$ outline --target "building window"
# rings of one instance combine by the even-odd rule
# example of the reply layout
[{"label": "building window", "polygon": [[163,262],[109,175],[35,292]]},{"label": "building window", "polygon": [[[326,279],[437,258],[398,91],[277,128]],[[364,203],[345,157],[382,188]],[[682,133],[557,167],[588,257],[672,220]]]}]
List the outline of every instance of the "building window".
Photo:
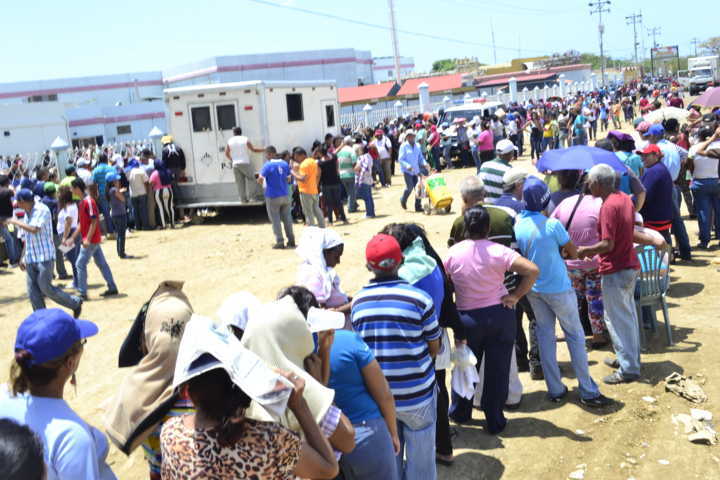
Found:
[{"label": "building window", "polygon": [[292,93],[294,94],[287,94],[286,97],[287,106],[288,122],[299,121],[304,120],[302,98],[302,94]]},{"label": "building window", "polygon": [[35,95],[27,97],[27,102],[29,103],[33,103],[51,101],[55,101],[59,100],[57,94],[50,94],[48,95]]},{"label": "building window", "polygon": [[326,105],[325,107],[326,119],[326,126],[329,127],[334,127],[335,125],[335,117],[334,106],[332,105]]},{"label": "building window", "polygon": [[132,125],[118,125],[117,128],[117,135],[128,135],[132,133],[131,126]]},{"label": "building window", "polygon": [[220,105],[216,106],[217,119],[218,125],[218,130],[230,130],[237,126],[236,124],[235,107],[232,103],[227,105]]},{"label": "building window", "polygon": [[192,127],[194,132],[212,131],[210,108],[209,106],[204,106],[202,107],[197,107],[191,108]]}]

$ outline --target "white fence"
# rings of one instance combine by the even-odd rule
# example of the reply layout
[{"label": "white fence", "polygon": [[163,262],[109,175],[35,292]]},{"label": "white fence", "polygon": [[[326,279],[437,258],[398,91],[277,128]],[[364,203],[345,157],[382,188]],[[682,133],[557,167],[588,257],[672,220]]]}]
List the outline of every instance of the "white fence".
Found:
[{"label": "white fence", "polygon": [[[340,114],[340,122],[343,127],[350,127],[353,131],[361,128],[374,126],[387,119],[392,119],[420,114],[419,105],[398,105],[393,108],[374,108],[368,103],[361,112],[348,112]],[[564,90],[557,84],[551,87],[540,88],[536,86],[532,91],[525,88],[517,93],[517,101],[523,103],[531,99],[536,100],[545,100],[552,97],[562,97],[568,94],[573,94],[583,91],[587,91],[593,89],[589,81],[587,82],[574,82],[566,86]],[[493,95],[481,95],[488,102],[500,102],[504,104],[510,103],[512,99],[510,93],[502,93]],[[450,101],[431,103],[428,111],[436,112],[441,108],[446,109],[457,104]],[[479,97],[466,95],[465,102],[471,102]]]}]

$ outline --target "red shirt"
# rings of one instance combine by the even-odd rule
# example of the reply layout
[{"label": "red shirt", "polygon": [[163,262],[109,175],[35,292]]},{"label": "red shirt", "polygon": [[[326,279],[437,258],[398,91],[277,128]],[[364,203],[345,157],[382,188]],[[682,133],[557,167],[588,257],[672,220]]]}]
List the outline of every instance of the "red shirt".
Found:
[{"label": "red shirt", "polygon": [[98,220],[93,236],[89,240],[91,244],[97,244],[101,243],[101,228],[99,222],[99,211],[96,203],[94,199],[88,195],[78,205],[80,229],[83,241],[88,239],[87,237],[90,229],[91,221],[94,219]]},{"label": "red shirt", "polygon": [[599,228],[600,240],[612,240],[614,244],[612,251],[599,255],[599,273],[605,275],[628,269],[639,269],[640,265],[634,247],[633,239],[634,225],[634,208],[630,197],[623,192],[614,192],[606,198],[600,210],[599,219]]}]

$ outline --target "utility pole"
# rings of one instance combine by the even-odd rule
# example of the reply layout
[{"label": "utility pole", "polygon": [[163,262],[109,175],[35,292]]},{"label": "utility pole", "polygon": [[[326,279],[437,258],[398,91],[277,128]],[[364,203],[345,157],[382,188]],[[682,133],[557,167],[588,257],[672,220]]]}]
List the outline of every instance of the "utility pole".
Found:
[{"label": "utility pole", "polygon": [[695,55],[697,58],[698,54],[698,45],[700,42],[697,38],[693,38],[691,42],[694,46]]},{"label": "utility pole", "polygon": [[634,45],[634,60],[637,67],[638,61],[638,48],[639,44],[637,36],[637,28],[638,24],[641,24],[642,18],[642,14],[635,14],[625,17],[626,19],[627,25],[633,25]]},{"label": "utility pole", "polygon": [[398,85],[401,83],[400,68],[400,58],[395,15],[394,0],[388,0],[389,13],[390,17],[391,34],[393,47],[394,64],[395,72],[395,80]]},{"label": "utility pole", "polygon": [[653,49],[658,47],[657,41],[657,37],[661,32],[661,27],[654,27],[652,28],[648,28],[648,36],[652,36],[653,40],[651,50],[651,72],[653,76],[655,75],[654,64],[654,56],[652,50]]},{"label": "utility pole", "polygon": [[491,31],[491,37],[493,49],[494,63],[496,66],[497,64],[497,58],[495,40],[493,23],[491,17],[490,21]]},{"label": "utility pole", "polygon": [[610,0],[598,0],[588,4],[591,9],[591,14],[597,13],[599,21],[598,25],[600,45],[601,67],[601,85],[605,87],[605,61],[603,44],[604,28],[602,21],[602,13],[609,13],[609,5],[611,4]]}]

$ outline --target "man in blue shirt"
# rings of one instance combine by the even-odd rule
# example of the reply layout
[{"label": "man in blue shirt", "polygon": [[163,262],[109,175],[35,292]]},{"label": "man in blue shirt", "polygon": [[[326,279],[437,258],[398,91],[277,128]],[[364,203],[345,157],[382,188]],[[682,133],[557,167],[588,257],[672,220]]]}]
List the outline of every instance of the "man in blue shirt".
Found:
[{"label": "man in blue shirt", "polygon": [[436,385],[433,360],[439,349],[439,340],[441,333],[433,300],[428,294],[399,278],[398,272],[404,258],[397,239],[389,235],[379,234],[372,238],[366,248],[367,267],[374,275],[372,282],[358,293],[353,300],[351,318],[353,327],[368,345],[379,362],[394,397],[401,445],[399,454],[401,478],[409,479],[436,480],[435,458],[436,410]]},{"label": "man in blue shirt", "polygon": [[[401,205],[403,209],[407,209],[407,200],[417,184],[419,177],[428,168],[420,147],[415,141],[416,134],[412,129],[406,132],[405,142],[401,146],[399,150],[398,158],[405,181],[406,187],[401,198]],[[415,212],[422,212],[421,201],[416,194],[415,201]]]},{"label": "man in blue shirt", "polygon": [[93,182],[97,185],[98,193],[98,197],[97,202],[105,220],[105,231],[109,234],[114,233],[114,227],[111,220],[108,197],[107,198],[106,178],[108,173],[114,172],[117,170],[108,164],[108,159],[107,154],[103,153],[98,156],[98,163],[92,172],[92,176]]},{"label": "man in blue shirt", "polygon": [[[665,139],[665,128],[660,124],[654,124],[642,136],[648,140],[650,144],[655,144],[662,152],[662,163],[667,167],[673,182],[677,181],[681,168],[682,161],[679,149],[676,145]],[[675,238],[677,247],[679,251],[679,257],[684,260],[692,260],[689,238],[680,211],[680,191],[677,185],[673,185],[672,194],[673,211],[672,218],[672,226],[671,230]]]},{"label": "man in blue shirt", "polygon": [[53,267],[55,262],[56,248],[53,239],[53,221],[51,212],[45,204],[35,201],[33,192],[27,189],[20,189],[16,195],[17,205],[26,212],[25,222],[11,218],[5,220],[5,224],[12,224],[22,230],[25,242],[20,267],[27,272],[27,280],[28,296],[34,311],[46,308],[44,297],[48,297],[57,303],[72,310],[76,319],[81,313],[82,299],[76,296],[72,296],[52,284]]},{"label": "man in blue shirt", "polygon": [[555,317],[560,321],[571,357],[571,363],[579,384],[580,402],[587,407],[604,407],[613,402],[602,395],[589,373],[584,334],[579,317],[576,294],[572,287],[564,260],[559,251],[559,247],[571,258],[577,258],[577,250],[564,226],[557,219],[549,219],[542,213],[550,201],[548,186],[539,179],[531,176],[525,182],[522,193],[527,207],[516,217],[515,230],[517,244],[523,256],[537,265],[541,272],[531,291],[527,295],[536,318],[536,329],[541,361],[550,400],[554,402],[561,402],[569,390],[563,385],[556,355]]},{"label": "man in blue shirt", "polygon": [[291,174],[290,167],[284,160],[276,158],[277,153],[275,147],[269,146],[264,150],[267,160],[257,178],[258,182],[265,187],[265,200],[268,216],[271,222],[276,241],[272,249],[282,249],[286,247],[281,226],[284,228],[288,248],[295,248],[295,243],[290,204],[288,193],[288,184]]}]

